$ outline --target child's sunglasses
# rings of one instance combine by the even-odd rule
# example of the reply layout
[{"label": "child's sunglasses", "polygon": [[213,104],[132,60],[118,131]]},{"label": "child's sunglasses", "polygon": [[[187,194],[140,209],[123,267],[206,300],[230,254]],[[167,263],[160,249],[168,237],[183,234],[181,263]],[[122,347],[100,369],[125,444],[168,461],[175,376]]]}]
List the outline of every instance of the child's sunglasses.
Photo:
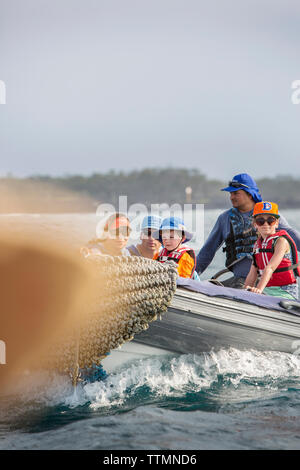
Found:
[{"label": "child's sunglasses", "polygon": [[262,226],[267,222],[269,226],[271,226],[275,224],[277,219],[275,217],[271,217],[271,216],[266,219],[261,217],[258,217],[254,219],[255,223],[259,226]]},{"label": "child's sunglasses", "polygon": [[162,239],[173,239],[180,240],[183,236],[183,232],[181,231],[172,230],[172,231],[166,229],[161,231],[161,235]]}]

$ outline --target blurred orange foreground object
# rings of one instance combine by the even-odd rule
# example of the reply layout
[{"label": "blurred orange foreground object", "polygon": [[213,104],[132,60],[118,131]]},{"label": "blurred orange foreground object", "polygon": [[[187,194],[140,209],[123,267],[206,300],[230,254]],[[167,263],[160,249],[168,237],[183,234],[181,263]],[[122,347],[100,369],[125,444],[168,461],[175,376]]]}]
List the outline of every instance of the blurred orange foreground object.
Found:
[{"label": "blurred orange foreground object", "polygon": [[82,307],[89,294],[89,285],[90,273],[79,253],[72,250],[62,245],[58,246],[51,241],[36,240],[32,237],[19,239],[6,238],[2,236],[0,240],[0,296],[1,300],[0,323],[0,391],[13,380],[14,374],[25,369],[29,369],[31,364],[37,362],[40,354],[44,352],[59,335],[63,334],[63,330],[80,323],[81,319]]}]

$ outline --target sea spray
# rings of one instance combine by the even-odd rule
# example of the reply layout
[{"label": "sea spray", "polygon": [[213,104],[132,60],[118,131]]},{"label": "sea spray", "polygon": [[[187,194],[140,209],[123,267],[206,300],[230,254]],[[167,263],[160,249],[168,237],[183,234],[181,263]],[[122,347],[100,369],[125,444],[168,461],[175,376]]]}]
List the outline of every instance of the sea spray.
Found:
[{"label": "sea spray", "polygon": [[223,402],[227,391],[230,396],[228,401],[239,400],[239,390],[243,392],[240,400],[252,399],[264,393],[268,396],[273,393],[277,393],[288,380],[298,384],[300,373],[300,358],[291,354],[275,352],[244,351],[231,348],[200,355],[187,355],[163,357],[154,357],[133,362],[116,374],[111,374],[104,382],[97,382],[84,386],[84,391],[92,409],[95,410],[126,406],[135,401],[140,404],[149,400],[158,400],[163,403],[167,398],[189,400],[188,395],[196,399],[196,395],[204,392]]},{"label": "sea spray", "polygon": [[239,400],[241,390],[245,399],[248,392],[250,400],[257,394],[262,395],[280,391],[291,384],[295,388],[299,388],[300,368],[300,357],[290,354],[271,351],[264,352],[253,350],[242,351],[232,348],[198,355],[156,356],[130,362],[115,373],[111,374],[104,380],[86,384],[81,383],[74,389],[66,375],[41,371],[26,374],[19,383],[14,383],[14,396],[10,398],[11,403],[18,400],[18,409],[27,409],[29,402],[31,407],[80,406],[88,404],[91,410],[106,410],[125,407],[129,404],[144,404],[150,401],[158,401],[162,403],[170,398],[189,400],[188,396],[200,394],[204,392],[223,402],[226,394],[230,397]]}]

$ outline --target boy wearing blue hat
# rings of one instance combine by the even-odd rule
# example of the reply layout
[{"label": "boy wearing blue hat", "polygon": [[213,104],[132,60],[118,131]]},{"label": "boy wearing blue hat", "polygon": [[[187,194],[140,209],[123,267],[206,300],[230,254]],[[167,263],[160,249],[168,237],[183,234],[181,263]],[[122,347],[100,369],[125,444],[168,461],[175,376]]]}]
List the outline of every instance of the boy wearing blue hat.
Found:
[{"label": "boy wearing blue hat", "polygon": [[153,235],[158,236],[162,243],[163,247],[159,255],[156,259],[160,262],[171,260],[178,264],[178,273],[180,277],[189,278],[193,278],[196,263],[196,259],[194,250],[186,245],[184,244],[191,240],[193,236],[186,228],[183,221],[177,217],[171,217],[164,219],[160,227],[159,233]]},{"label": "boy wearing blue hat", "polygon": [[[222,191],[226,191],[230,193],[230,197],[232,208],[224,212],[220,215],[207,240],[197,255],[197,264],[196,271],[200,274],[204,272],[214,258],[216,252],[225,241],[225,246],[223,250],[226,254],[226,268],[233,273],[233,277],[222,282],[225,286],[238,288],[242,288],[251,266],[252,260],[252,253],[254,244],[257,239],[257,235],[252,222],[254,204],[263,201],[256,183],[252,177],[246,173],[242,173],[235,176]],[[300,234],[295,230],[291,228],[285,218],[281,216],[280,220],[279,229],[286,230],[296,243],[298,251],[300,249]]]},{"label": "boy wearing blue hat", "polygon": [[132,245],[127,248],[132,256],[140,256],[151,259],[156,259],[158,255],[161,248],[161,244],[159,240],[154,238],[153,233],[158,231],[160,227],[161,221],[161,217],[155,215],[145,216],[142,222],[141,227],[141,233],[140,237],[141,241],[138,245]]}]

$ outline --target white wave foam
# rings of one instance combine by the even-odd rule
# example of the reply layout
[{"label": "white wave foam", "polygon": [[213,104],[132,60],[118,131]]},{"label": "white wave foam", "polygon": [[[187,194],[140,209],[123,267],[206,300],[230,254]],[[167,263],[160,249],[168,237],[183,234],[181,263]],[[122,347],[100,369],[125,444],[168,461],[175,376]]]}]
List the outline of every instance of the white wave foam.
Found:
[{"label": "white wave foam", "polygon": [[188,356],[179,356],[181,357],[171,358],[169,362],[165,359],[161,359],[156,357],[142,360],[133,364],[129,367],[121,372],[110,376],[103,382],[97,382],[85,385],[84,390],[88,399],[91,403],[91,407],[95,409],[103,407],[120,406],[129,398],[135,395],[141,387],[147,387],[148,393],[158,396],[181,396],[189,388],[193,387],[194,390],[200,390],[204,387],[209,387],[213,378],[202,372],[196,357]]},{"label": "white wave foam", "polygon": [[118,374],[112,375],[105,381],[88,384],[84,387],[84,391],[91,404],[91,408],[96,409],[104,407],[120,406],[136,394],[141,387],[147,387],[149,393],[158,397],[181,397],[187,392],[196,393],[210,388],[213,383],[218,381],[218,377],[228,377],[229,382],[237,388],[243,380],[250,379],[254,388],[257,379],[266,380],[272,379],[272,384],[268,383],[267,388],[272,388],[278,389],[278,385],[274,381],[289,378],[300,378],[300,357],[288,354],[276,352],[242,351],[234,349],[228,349],[199,356],[191,355],[185,355],[174,357],[169,360],[155,357],[140,361],[131,365]]},{"label": "white wave foam", "polygon": [[219,374],[234,374],[239,377],[240,381],[243,378],[271,378],[275,379],[279,378],[296,377],[300,377],[300,356],[274,351],[266,351],[264,352],[253,350],[242,351],[232,348],[226,350],[222,350],[216,353],[211,352],[208,357],[212,364],[214,364],[217,369]]},{"label": "white wave foam", "polygon": [[[14,399],[19,395],[22,404],[20,409],[41,407],[63,405],[71,408],[89,403],[91,408],[95,410],[122,406],[132,400],[137,403],[139,399],[147,398],[158,399],[165,397],[183,397],[188,393],[197,393],[203,391],[211,392],[211,387],[221,379],[223,385],[216,394],[215,398],[232,401],[242,397],[252,399],[269,390],[269,393],[276,393],[282,386],[282,381],[294,379],[293,386],[297,387],[300,374],[300,356],[277,352],[241,351],[232,348],[200,355],[183,355],[169,358],[156,356],[134,362],[121,369],[118,373],[112,374],[104,381],[96,382],[84,385],[79,383],[75,391],[67,377],[56,374],[50,376],[45,372],[35,373],[23,378],[14,388]],[[231,392],[226,384],[241,392],[230,397]],[[262,391],[258,392],[261,387]]]}]

